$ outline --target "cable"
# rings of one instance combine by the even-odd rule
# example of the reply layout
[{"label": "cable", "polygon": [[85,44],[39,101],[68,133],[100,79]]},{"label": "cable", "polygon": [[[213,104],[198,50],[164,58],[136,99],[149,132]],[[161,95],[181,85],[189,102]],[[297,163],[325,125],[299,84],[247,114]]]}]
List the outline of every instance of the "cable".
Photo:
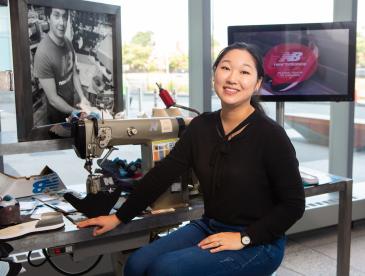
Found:
[{"label": "cable", "polygon": [[47,260],[45,259],[41,262],[38,264],[33,263],[30,258],[32,251],[29,251],[28,253],[27,260],[30,266],[35,267],[39,267],[43,265]]},{"label": "cable", "polygon": [[64,275],[71,276],[76,276],[83,275],[89,272],[96,267],[101,260],[103,256],[104,255],[99,255],[98,259],[95,262],[95,263],[85,270],[80,272],[76,272],[74,273],[65,271],[57,266],[50,258],[46,250],[47,249],[42,249],[42,251],[46,259],[53,268],[58,272]]},{"label": "cable", "polygon": [[188,107],[180,105],[175,103],[173,106],[172,104],[172,106],[183,109],[196,113],[198,115],[200,115],[200,112],[195,109]]}]

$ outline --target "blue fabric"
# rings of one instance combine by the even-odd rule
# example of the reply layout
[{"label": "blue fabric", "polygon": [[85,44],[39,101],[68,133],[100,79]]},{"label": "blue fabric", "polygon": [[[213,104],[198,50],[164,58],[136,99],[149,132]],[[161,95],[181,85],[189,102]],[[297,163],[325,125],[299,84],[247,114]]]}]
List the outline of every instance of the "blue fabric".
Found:
[{"label": "blue fabric", "polygon": [[271,275],[279,266],[284,256],[285,242],[285,237],[276,240],[269,244],[247,247],[240,250],[228,250],[215,253],[210,253],[209,249],[203,250],[196,245],[206,237],[213,234],[221,232],[241,232],[245,227],[226,225],[215,220],[202,217],[204,218],[194,221],[164,237],[161,238],[139,249],[131,254],[127,261],[124,272],[126,276],[138,276],[142,275],[157,276],[162,276],[169,275],[173,276],[216,275],[227,275],[231,276],[238,275],[260,276],[267,275]]}]

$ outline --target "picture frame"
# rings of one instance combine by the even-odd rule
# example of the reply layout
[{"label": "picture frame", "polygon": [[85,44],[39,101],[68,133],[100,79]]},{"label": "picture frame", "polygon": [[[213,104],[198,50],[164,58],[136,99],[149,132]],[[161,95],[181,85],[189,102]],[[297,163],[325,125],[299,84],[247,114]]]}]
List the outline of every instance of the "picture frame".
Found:
[{"label": "picture frame", "polygon": [[[17,126],[18,141],[47,140],[57,138],[67,138],[71,136],[70,126],[66,121],[72,110],[78,111],[82,110],[99,111],[103,110],[107,113],[114,114],[123,110],[121,43],[121,6],[78,0],[71,1],[57,0],[20,0],[10,2],[15,94]],[[59,15],[53,12],[62,12],[63,26],[61,32],[56,22]],[[61,54],[57,53],[59,48],[63,48]],[[66,98],[64,93],[69,93],[70,97]],[[68,87],[62,87],[67,82]]]}]

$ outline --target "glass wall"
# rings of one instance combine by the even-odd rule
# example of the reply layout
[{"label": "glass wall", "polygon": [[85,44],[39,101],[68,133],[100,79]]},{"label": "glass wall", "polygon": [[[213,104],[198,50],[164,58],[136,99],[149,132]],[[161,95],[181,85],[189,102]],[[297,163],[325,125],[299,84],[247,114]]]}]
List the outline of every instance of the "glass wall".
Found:
[{"label": "glass wall", "polygon": [[356,72],[355,93],[356,97],[355,112],[354,149],[354,155],[353,174],[354,182],[365,182],[365,173],[364,169],[365,165],[365,0],[358,0],[358,13],[357,17],[358,21],[357,30],[357,49]]},{"label": "glass wall", "polygon": [[[318,1],[314,0],[306,1],[295,1],[289,0],[269,1],[261,0],[250,2],[248,6],[247,1],[224,0],[212,0],[212,28],[214,49],[213,53],[214,57],[216,56],[220,49],[227,45],[227,26],[234,25],[259,25],[289,23],[308,23],[329,22],[333,21],[333,0]],[[315,133],[306,125],[295,124],[294,118],[306,117],[310,125],[310,123],[320,117],[324,117],[329,118],[330,110],[328,102],[301,102],[287,102],[285,105],[285,128],[295,147],[298,158],[302,166],[328,171],[328,158],[329,154],[328,145],[328,135],[320,133]],[[274,118],[276,108],[275,103],[263,103],[268,115]],[[216,96],[212,96],[212,106],[213,110],[220,107],[219,101]]]},{"label": "glass wall", "polygon": [[151,115],[151,111],[154,106],[163,107],[162,101],[157,97],[156,93],[157,89],[156,82],[161,84],[166,89],[176,98],[177,97],[180,104],[188,104],[188,0],[172,0],[168,1],[162,0],[131,0],[129,1],[123,1],[122,10],[122,49],[124,93],[128,99],[126,102],[126,107],[129,117],[142,116],[146,113],[147,115]]},{"label": "glass wall", "polygon": [[0,61],[0,71],[11,70],[12,70],[11,48],[11,38],[10,34],[9,15],[9,11],[8,7],[2,7],[4,6],[0,7],[0,43],[2,50]]}]

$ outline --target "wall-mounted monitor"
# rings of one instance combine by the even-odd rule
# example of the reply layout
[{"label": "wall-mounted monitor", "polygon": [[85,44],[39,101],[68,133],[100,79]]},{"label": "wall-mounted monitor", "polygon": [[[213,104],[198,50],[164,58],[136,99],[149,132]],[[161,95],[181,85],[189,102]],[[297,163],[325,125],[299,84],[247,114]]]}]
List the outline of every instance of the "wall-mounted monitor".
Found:
[{"label": "wall-mounted monitor", "polygon": [[264,101],[354,101],[356,33],[356,24],[352,22],[334,22],[330,23],[292,24],[243,26],[228,26],[228,44],[240,41],[256,45],[261,53],[264,63],[265,77],[263,85],[259,92],[260,99]]}]

